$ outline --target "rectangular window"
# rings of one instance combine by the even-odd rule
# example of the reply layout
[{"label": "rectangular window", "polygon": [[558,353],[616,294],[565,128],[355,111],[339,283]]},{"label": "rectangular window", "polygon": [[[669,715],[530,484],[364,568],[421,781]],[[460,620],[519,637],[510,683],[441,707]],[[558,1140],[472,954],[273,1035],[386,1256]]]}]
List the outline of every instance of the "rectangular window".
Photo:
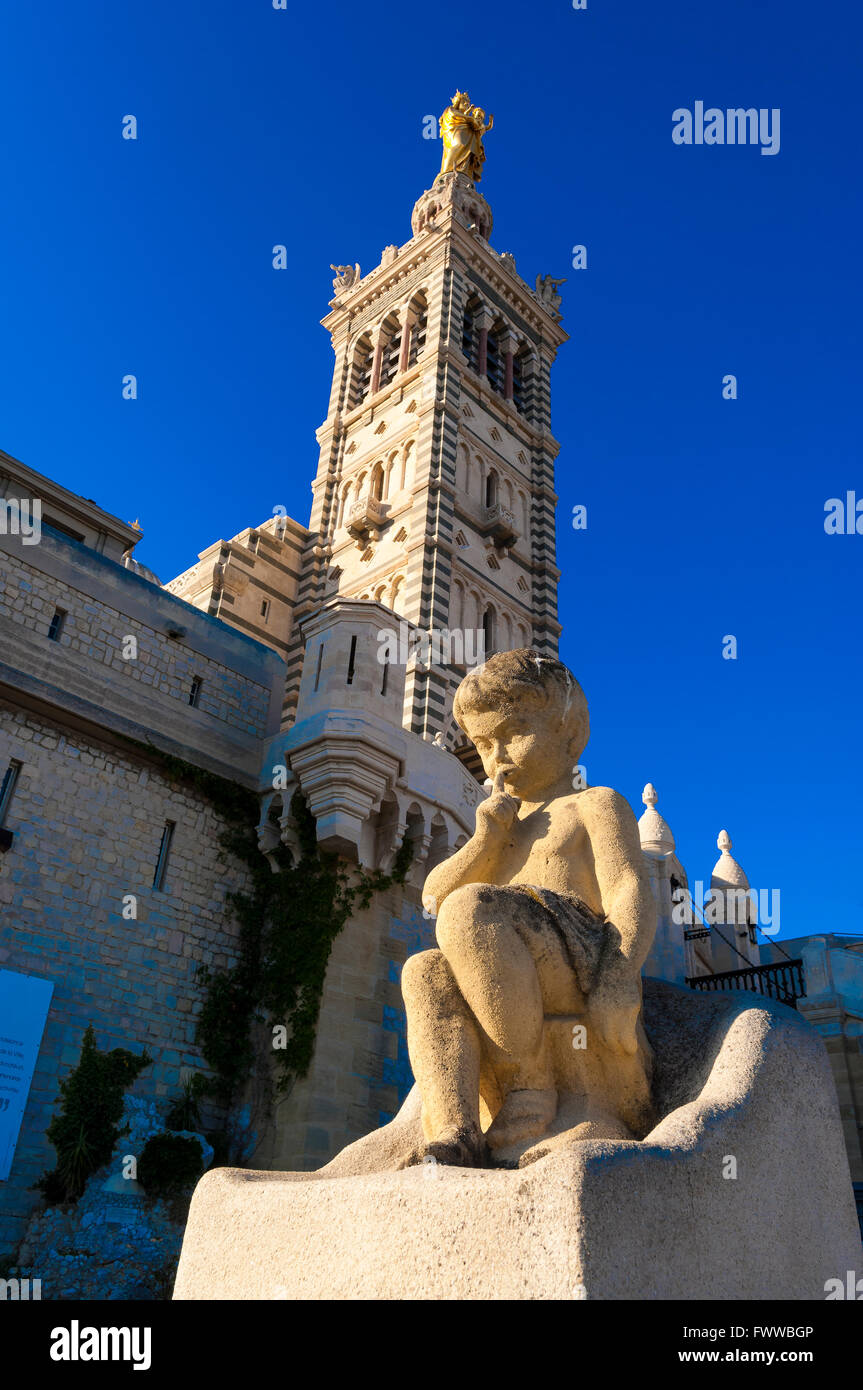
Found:
[{"label": "rectangular window", "polygon": [[58,641],[67,615],[66,611],[59,608],[56,608],[50,623],[48,633],[49,640]]},{"label": "rectangular window", "polygon": [[7,811],[11,802],[17,780],[22,766],[20,762],[12,760],[3,778],[0,788],[0,826],[4,825]]},{"label": "rectangular window", "polygon": [[357,642],[357,636],[352,636],[351,641],[348,669],[346,684],[352,684],[355,672],[355,662]]},{"label": "rectangular window", "polygon": [[164,883],[172,837],[176,823],[167,819],[163,830],[153,884],[153,888],[159,891],[164,891]]},{"label": "rectangular window", "polygon": [[268,618],[270,607],[270,599],[264,599],[261,604],[260,615],[266,621]]},{"label": "rectangular window", "polygon": [[202,679],[198,677],[194,677],[191,684],[188,703],[193,707],[197,707],[202,686]]}]

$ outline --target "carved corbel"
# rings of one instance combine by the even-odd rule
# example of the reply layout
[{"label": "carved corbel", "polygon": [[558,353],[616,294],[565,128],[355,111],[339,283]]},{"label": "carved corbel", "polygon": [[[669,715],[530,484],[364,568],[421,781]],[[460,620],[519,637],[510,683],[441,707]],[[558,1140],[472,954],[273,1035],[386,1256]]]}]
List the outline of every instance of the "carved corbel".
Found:
[{"label": "carved corbel", "polygon": [[426,875],[425,867],[429,852],[432,837],[428,832],[413,837],[412,841],[413,851],[411,865],[407,877],[407,881],[417,887],[421,887]]},{"label": "carved corbel", "polygon": [[399,820],[392,828],[391,835],[388,843],[381,853],[378,868],[385,874],[391,873],[398,853],[402,845],[407,828],[407,821]]}]

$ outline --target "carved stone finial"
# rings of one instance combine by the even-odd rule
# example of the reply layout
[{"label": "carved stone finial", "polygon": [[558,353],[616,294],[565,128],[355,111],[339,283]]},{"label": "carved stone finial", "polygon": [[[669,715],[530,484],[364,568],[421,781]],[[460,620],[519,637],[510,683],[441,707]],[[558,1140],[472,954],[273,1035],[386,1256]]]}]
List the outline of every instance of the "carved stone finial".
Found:
[{"label": "carved stone finial", "polygon": [[724,889],[729,887],[749,889],[749,880],[741,865],[731,854],[732,841],[727,831],[723,829],[720,833],[716,842],[720,852],[720,857],[714,867],[711,878],[711,887]]},{"label": "carved stone finial", "polygon": [[651,858],[666,859],[674,852],[675,844],[673,835],[665,820],[656,810],[657,794],[653,784],[647,783],[641,796],[646,808],[638,822],[639,833],[642,851]]}]

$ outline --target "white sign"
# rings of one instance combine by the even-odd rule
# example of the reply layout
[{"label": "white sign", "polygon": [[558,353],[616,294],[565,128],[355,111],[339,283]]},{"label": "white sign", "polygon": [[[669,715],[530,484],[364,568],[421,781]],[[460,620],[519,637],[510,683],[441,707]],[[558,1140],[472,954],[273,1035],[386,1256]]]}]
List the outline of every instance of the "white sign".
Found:
[{"label": "white sign", "polygon": [[39,1050],[54,985],[48,980],[3,969],[0,973],[0,1180],[6,1180],[9,1175]]}]

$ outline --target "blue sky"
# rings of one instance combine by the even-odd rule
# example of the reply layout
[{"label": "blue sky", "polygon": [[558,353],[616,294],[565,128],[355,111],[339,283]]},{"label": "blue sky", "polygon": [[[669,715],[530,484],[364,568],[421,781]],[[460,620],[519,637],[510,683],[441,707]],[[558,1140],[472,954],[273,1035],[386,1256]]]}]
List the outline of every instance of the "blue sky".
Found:
[{"label": "blue sky", "polygon": [[[594,732],[585,758],[589,781],[617,786],[641,813],[640,788],[652,779],[691,879],[709,877],[723,825],[754,886],[781,890],[782,936],[858,928],[861,637],[860,594],[863,536],[826,536],[824,501],[863,487],[859,445],[860,309],[859,9],[833,0],[729,0],[722,6],[594,0],[577,13],[569,0],[473,7],[446,0],[418,9],[381,0],[274,11],[270,0],[152,0],[145,6],[50,1],[4,14],[0,100],[0,447],[128,520],[140,517],[146,534],[137,554],[166,580],[187,567],[207,544],[265,518],[278,503],[305,524],[333,358],[321,320],[331,294],[330,261],[376,265],[384,245],[409,239],[411,206],[438,172],[440,143],[422,140],[423,116],[440,113],[458,85],[495,116],[482,190],[494,209],[494,247],[512,252],[530,284],[538,271],[564,276],[565,344],[553,375],[553,428],[562,446],[557,472],[562,654],[588,692]],[[781,150],[771,158],[755,147],[674,145],[671,112],[701,100],[708,106],[781,109]],[[288,246],[290,270],[272,270],[273,244]],[[138,376],[139,400],[121,400],[121,377]],[[570,268],[572,245],[588,246],[587,270]],[[573,505],[588,506],[588,529],[572,531]],[[725,374],[738,376],[738,400],[721,399]],[[121,139],[122,117],[137,117],[138,141]],[[738,659],[722,659],[724,635],[737,636]]]}]

